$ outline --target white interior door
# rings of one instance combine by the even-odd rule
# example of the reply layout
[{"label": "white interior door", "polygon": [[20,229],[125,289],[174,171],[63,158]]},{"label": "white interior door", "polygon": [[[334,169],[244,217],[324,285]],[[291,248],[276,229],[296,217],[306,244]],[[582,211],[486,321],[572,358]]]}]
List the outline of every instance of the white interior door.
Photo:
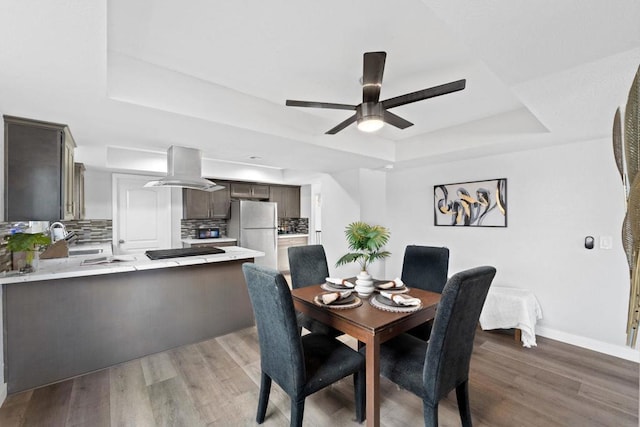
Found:
[{"label": "white interior door", "polygon": [[114,207],[113,242],[115,252],[119,254],[141,252],[151,249],[164,249],[171,248],[171,193],[169,188],[145,188],[144,184],[149,181],[158,178],[133,175],[126,175],[114,174],[113,178],[114,198]]}]

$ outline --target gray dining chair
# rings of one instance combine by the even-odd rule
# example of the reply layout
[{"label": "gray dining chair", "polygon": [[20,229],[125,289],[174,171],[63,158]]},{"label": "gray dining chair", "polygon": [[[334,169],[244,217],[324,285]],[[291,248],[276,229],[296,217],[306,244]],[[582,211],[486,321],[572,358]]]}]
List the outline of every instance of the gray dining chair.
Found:
[{"label": "gray dining chair", "polygon": [[[434,292],[441,293],[447,281],[449,261],[449,249],[445,247],[436,247],[428,246],[408,245],[405,250],[401,276],[401,280],[408,286]],[[431,332],[433,321],[429,321],[408,331],[408,333],[423,340],[428,340]]]},{"label": "gray dining chair", "polygon": [[[291,280],[291,284],[293,289],[325,283],[325,279],[329,276],[328,266],[325,251],[322,245],[308,245],[304,246],[289,247],[288,252]],[[334,337],[340,336],[344,333],[337,330],[302,313],[297,313],[297,318],[299,326],[303,327],[312,332],[321,333]]]},{"label": "gray dining chair", "polygon": [[475,333],[482,308],[492,281],[496,273],[495,267],[483,266],[457,273],[448,280],[442,292],[442,296],[437,309],[430,340],[426,342],[408,334],[403,334],[381,345],[380,354],[380,374],[423,399],[424,426],[438,427],[438,402],[455,388],[462,423],[464,427],[472,425],[469,401],[469,368]]},{"label": "gray dining chair", "polygon": [[302,426],[305,397],[345,377],[353,375],[356,407],[356,418],[358,422],[364,421],[365,397],[365,360],[364,356],[336,339],[323,334],[312,333],[301,336],[298,329],[291,292],[285,279],[278,271],[251,263],[244,263],[242,267],[255,317],[260,347],[261,379],[260,392],[256,420],[260,424],[264,421],[266,413],[272,380],[276,382],[291,398],[291,426]]}]

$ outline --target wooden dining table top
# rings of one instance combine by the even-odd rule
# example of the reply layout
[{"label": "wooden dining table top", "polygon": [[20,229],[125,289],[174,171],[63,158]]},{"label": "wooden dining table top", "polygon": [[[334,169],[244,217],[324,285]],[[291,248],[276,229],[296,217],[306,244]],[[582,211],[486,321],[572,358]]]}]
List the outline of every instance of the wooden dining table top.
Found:
[{"label": "wooden dining table top", "polygon": [[[326,292],[320,284],[291,290],[294,301],[305,305],[306,309],[300,311],[313,311],[313,317],[329,325],[333,326],[339,320],[343,328],[350,324],[372,335],[378,335],[389,329],[393,329],[397,332],[397,328],[401,328],[405,331],[434,318],[436,306],[440,300],[441,294],[410,287],[406,294],[420,299],[423,305],[419,310],[412,312],[393,312],[382,310],[373,306],[369,301],[369,297],[359,297],[363,304],[357,307],[344,309],[319,306],[314,302],[314,298],[318,295]],[[382,338],[381,342],[386,341]],[[372,296],[377,294],[373,292]]]}]

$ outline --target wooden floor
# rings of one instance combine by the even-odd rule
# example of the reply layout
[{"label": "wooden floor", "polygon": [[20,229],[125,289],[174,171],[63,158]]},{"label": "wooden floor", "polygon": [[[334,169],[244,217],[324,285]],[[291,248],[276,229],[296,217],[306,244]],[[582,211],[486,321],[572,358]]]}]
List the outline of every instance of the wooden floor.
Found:
[{"label": "wooden floor", "polygon": [[[257,402],[259,375],[259,351],[255,327],[218,338],[157,354],[45,387],[8,396],[0,411],[0,426],[92,426],[253,426]],[[538,348],[524,349],[505,333],[478,330],[470,372],[470,396],[473,421],[478,426],[638,426],[638,364],[538,337]],[[306,399],[305,426],[355,426],[352,381],[344,380]],[[381,425],[386,426],[422,426],[422,404],[418,398],[382,378],[381,387]],[[287,426],[289,422],[289,399],[274,383],[265,426]],[[460,426],[454,392],[440,404],[440,425],[445,426]],[[353,346],[353,341],[347,337],[346,341]]]}]

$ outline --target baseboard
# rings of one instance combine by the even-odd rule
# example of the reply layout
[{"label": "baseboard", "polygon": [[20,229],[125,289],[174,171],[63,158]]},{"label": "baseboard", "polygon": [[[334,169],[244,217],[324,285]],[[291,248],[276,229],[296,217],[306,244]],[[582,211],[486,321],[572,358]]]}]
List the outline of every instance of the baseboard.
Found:
[{"label": "baseboard", "polygon": [[545,337],[594,351],[635,362],[640,364],[640,350],[608,343],[568,333],[545,327],[536,326],[536,335]]},{"label": "baseboard", "polygon": [[2,406],[7,396],[7,383],[4,383],[0,384],[0,406]]}]

